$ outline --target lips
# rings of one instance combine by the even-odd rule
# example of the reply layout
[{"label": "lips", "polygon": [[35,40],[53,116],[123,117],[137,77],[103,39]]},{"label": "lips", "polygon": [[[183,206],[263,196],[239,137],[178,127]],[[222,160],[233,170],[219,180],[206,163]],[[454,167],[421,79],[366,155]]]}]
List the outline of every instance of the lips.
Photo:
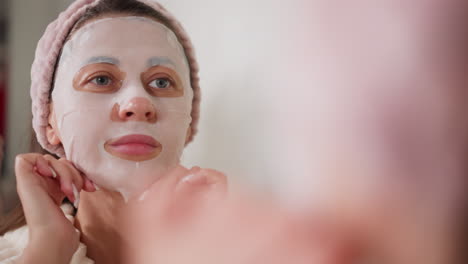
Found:
[{"label": "lips", "polygon": [[111,139],[106,142],[104,146],[105,150],[112,155],[126,160],[137,161],[143,161],[147,160],[152,159],[159,155],[162,149],[161,144],[151,136],[141,135],[134,134],[136,135],[129,135],[121,137],[115,139]]}]

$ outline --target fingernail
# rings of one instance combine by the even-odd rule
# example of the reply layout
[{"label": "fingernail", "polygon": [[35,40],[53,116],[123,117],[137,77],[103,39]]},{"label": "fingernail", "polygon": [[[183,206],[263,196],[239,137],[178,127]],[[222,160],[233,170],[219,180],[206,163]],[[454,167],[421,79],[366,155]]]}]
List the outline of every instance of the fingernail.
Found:
[{"label": "fingernail", "polygon": [[195,174],[199,172],[200,170],[201,172],[201,168],[199,166],[195,166],[193,167],[192,167],[190,171]]},{"label": "fingernail", "polygon": [[180,179],[176,186],[176,190],[178,191],[182,189],[184,189],[191,185],[189,182],[193,181],[194,177],[195,179],[195,174],[189,174]]},{"label": "fingernail", "polygon": [[78,209],[79,204],[80,200],[79,193],[75,185],[72,182],[72,186],[74,198],[74,202],[73,204],[76,209]]},{"label": "fingernail", "polygon": [[144,201],[147,196],[149,191],[148,190],[144,192],[143,192],[138,199],[139,202]]},{"label": "fingernail", "polygon": [[52,175],[53,178],[57,178],[57,174],[54,169],[50,166],[49,167],[51,171]]},{"label": "fingernail", "polygon": [[194,174],[190,174],[182,178],[181,182],[185,183],[190,181],[194,179],[196,175]]}]

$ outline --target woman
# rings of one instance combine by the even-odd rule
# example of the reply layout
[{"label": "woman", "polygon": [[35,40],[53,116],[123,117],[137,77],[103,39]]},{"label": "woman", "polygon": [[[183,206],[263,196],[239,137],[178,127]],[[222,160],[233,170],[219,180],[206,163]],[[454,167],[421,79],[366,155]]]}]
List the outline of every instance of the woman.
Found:
[{"label": "woman", "polygon": [[[66,157],[71,161],[33,154],[19,156],[17,164],[18,188],[28,225],[6,235],[2,241],[4,259],[26,263],[68,263],[74,253],[72,263],[115,263],[126,257],[136,263],[215,263],[356,263],[360,260],[375,257],[378,263],[416,263],[445,252],[445,246],[429,252],[420,249],[415,241],[421,241],[419,222],[412,222],[410,211],[390,211],[402,224],[389,223],[380,209],[387,209],[380,194],[370,198],[371,206],[358,199],[353,199],[353,188],[347,188],[342,203],[328,207],[334,217],[314,221],[304,218],[297,220],[267,203],[258,205],[253,198],[219,206],[213,198],[194,222],[185,221],[195,199],[185,199],[202,185],[203,194],[208,193],[205,186],[223,186],[223,176],[212,171],[174,167],[182,148],[194,134],[198,99],[196,69],[187,41],[161,7],[151,2],[144,2],[164,15],[151,16],[158,21],[147,21],[147,9],[133,1],[78,1],[49,29],[40,45],[33,71],[33,110],[38,139],[46,149]],[[58,208],[65,194],[79,209],[73,226],[67,221]],[[160,25],[161,21],[177,35],[182,49],[175,42],[173,36]],[[369,182],[356,180],[347,172],[338,174],[354,181],[358,187]],[[421,204],[420,200],[400,199],[406,204],[411,200],[415,208]],[[18,241],[27,237],[30,229],[30,240],[18,246]],[[74,218],[68,207],[63,209],[69,218]],[[182,48],[189,62],[185,66]],[[189,112],[190,99],[192,91],[194,99]],[[139,5],[130,11],[123,7]],[[189,81],[189,71],[192,90],[187,89]],[[133,253],[123,257],[120,252]],[[55,62],[61,49],[60,61]]]},{"label": "woman", "polygon": [[[197,168],[187,169],[178,164],[185,145],[192,141],[197,129],[200,95],[198,80],[198,68],[191,42],[180,24],[158,3],[145,0],[77,0],[49,26],[38,45],[32,71],[33,126],[39,142],[45,150],[61,158],[33,153],[19,155],[16,160],[17,187],[27,225],[15,230],[22,223],[20,216],[3,229],[9,231],[0,241],[0,262],[5,263],[114,263],[119,263],[121,249],[126,246],[121,210],[133,201],[144,200],[144,190],[154,184],[174,187],[179,182],[183,184],[198,176],[207,179],[206,183],[225,183],[224,176],[214,171]],[[61,205],[66,196],[78,210],[75,216],[71,206]]]}]

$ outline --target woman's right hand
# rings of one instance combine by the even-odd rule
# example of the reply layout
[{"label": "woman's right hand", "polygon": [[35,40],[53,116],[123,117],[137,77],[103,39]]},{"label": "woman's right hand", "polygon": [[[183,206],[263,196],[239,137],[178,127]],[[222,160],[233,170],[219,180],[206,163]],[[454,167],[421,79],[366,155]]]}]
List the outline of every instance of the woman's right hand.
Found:
[{"label": "woman's right hand", "polygon": [[65,216],[60,207],[65,196],[77,206],[79,201],[79,194],[81,190],[92,192],[96,190],[94,184],[75,168],[71,162],[63,158],[58,160],[50,155],[44,155],[33,153],[19,155],[16,157],[15,168],[17,183],[17,189],[23,208],[29,231],[29,243],[22,256],[23,263],[68,263],[79,245],[79,234],[73,225]]}]

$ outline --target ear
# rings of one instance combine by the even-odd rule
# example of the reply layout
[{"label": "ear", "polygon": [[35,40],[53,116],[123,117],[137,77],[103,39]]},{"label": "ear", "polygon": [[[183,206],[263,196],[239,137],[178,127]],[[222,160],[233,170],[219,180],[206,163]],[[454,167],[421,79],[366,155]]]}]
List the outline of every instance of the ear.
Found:
[{"label": "ear", "polygon": [[46,129],[46,134],[48,142],[52,145],[58,145],[62,142],[61,141],[59,134],[53,106],[53,103],[49,103],[49,112],[48,123],[49,123]]},{"label": "ear", "polygon": [[191,125],[190,125],[187,130],[186,138],[185,140],[185,144],[187,144],[192,134],[192,130]]}]

